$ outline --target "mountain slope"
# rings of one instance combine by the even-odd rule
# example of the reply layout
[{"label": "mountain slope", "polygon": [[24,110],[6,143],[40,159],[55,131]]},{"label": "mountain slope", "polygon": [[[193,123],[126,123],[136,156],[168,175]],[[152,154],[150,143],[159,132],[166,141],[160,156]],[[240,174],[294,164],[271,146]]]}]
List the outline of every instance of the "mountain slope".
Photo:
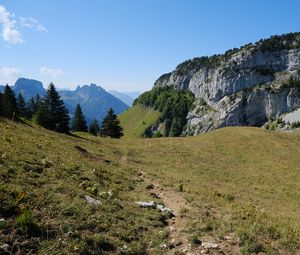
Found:
[{"label": "mountain slope", "polygon": [[[95,137],[79,133],[75,136],[68,136],[51,132],[41,128],[7,121],[0,121],[1,140],[0,147],[0,204],[0,230],[1,254],[8,254],[11,250],[15,252],[39,254],[180,254],[186,249],[196,254],[202,251],[211,254],[240,254],[244,253],[291,254],[300,254],[300,220],[299,216],[300,196],[299,184],[300,180],[300,133],[282,133],[253,128],[225,128],[197,137],[150,139],[122,139],[118,140]],[[164,202],[176,212],[175,219],[169,221],[159,210],[139,208],[134,202],[154,200],[158,203]],[[86,194],[101,202],[97,205],[89,205],[85,199]],[[217,248],[204,248],[202,244],[206,242],[216,244]],[[9,246],[8,252],[4,253],[5,244]],[[173,220],[179,229],[174,229]],[[169,237],[177,238],[176,243]],[[182,182],[182,192],[178,191]],[[180,243],[182,237],[186,238]]]},{"label": "mountain slope", "polygon": [[125,138],[135,138],[142,137],[147,129],[148,128],[156,124],[161,114],[160,112],[152,110],[151,108],[147,108],[140,105],[135,105],[129,109],[118,116],[119,119],[123,128]]},{"label": "mountain slope", "polygon": [[[132,106],[133,102],[137,96],[133,97],[126,94],[126,92],[121,92],[110,90],[111,91],[107,91],[111,94],[122,101],[127,105],[130,106]],[[132,93],[136,93],[138,92],[134,92]]]},{"label": "mountain slope", "polygon": [[91,121],[96,118],[99,122],[104,118],[109,108],[113,108],[113,109],[117,115],[129,108],[128,106],[120,100],[104,90],[103,88],[94,84],[89,85],[91,86],[86,85],[82,86],[78,86],[75,91],[58,91],[61,97],[65,103],[69,108],[71,115],[72,115],[77,104],[80,104],[84,114],[86,117],[88,122],[92,122]]},{"label": "mountain slope", "polygon": [[268,39],[260,41],[254,44],[248,44],[238,49],[230,50],[221,55],[216,55],[209,57],[194,58],[178,65],[174,71],[163,75],[155,82],[154,87],[158,87],[173,86],[177,89],[187,89],[193,92],[198,99],[194,109],[188,114],[188,124],[185,134],[197,134],[225,126],[261,126],[270,119],[274,119],[279,117],[283,114],[300,107],[300,33],[293,33],[280,36],[274,36]]},{"label": "mountain slope", "polygon": [[17,95],[20,93],[22,94],[26,101],[28,101],[31,97],[35,97],[38,93],[41,97],[42,96],[46,95],[46,91],[43,87],[43,86],[42,82],[36,80],[23,78],[19,78],[13,87],[13,89],[16,95]]}]

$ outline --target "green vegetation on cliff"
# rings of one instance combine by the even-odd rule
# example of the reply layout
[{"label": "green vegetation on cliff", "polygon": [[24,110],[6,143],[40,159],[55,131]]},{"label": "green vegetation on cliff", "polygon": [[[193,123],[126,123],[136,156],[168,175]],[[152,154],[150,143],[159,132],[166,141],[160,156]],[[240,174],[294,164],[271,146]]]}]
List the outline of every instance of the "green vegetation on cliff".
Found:
[{"label": "green vegetation on cliff", "polygon": [[161,113],[150,108],[145,107],[139,104],[137,104],[132,107],[118,116],[119,119],[123,128],[125,138],[135,138],[142,137],[146,130],[153,125],[155,125],[158,121],[161,115]]},{"label": "green vegetation on cliff", "polygon": [[[192,71],[196,71],[202,68],[213,68],[220,64],[221,62],[225,61],[229,58],[234,54],[240,51],[245,50],[261,51],[263,52],[270,51],[270,52],[284,50],[288,50],[300,48],[300,31],[295,33],[289,33],[281,35],[276,35],[266,39],[262,39],[254,44],[252,43],[247,44],[238,48],[234,48],[227,51],[223,54],[217,54],[210,56],[197,57],[192,59],[187,60],[177,66],[175,72],[179,75],[185,75]],[[171,73],[162,75],[159,79],[164,79],[171,75],[169,74]]]},{"label": "green vegetation on cliff", "polygon": [[186,118],[188,113],[191,109],[193,105],[195,99],[194,95],[191,91],[187,90],[176,90],[171,86],[162,88],[158,87],[146,92],[141,95],[135,100],[134,105],[140,104],[146,107],[150,107],[162,113],[159,121],[164,123],[164,131],[162,135],[167,137],[170,136],[180,136],[183,131],[185,126],[187,122]]}]

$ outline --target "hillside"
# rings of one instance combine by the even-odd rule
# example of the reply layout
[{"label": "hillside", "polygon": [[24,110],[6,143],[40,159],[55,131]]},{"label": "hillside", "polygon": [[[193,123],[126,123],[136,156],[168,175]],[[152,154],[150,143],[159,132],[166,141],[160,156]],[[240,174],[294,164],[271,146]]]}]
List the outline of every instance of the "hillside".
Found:
[{"label": "hillside", "polygon": [[146,130],[150,127],[156,124],[161,114],[161,113],[150,108],[143,107],[142,105],[135,105],[129,109],[118,116],[119,119],[123,128],[125,138],[135,138],[142,137],[145,133]]},{"label": "hillside", "polygon": [[[70,136],[54,133],[31,125],[0,121],[1,140],[0,147],[0,193],[0,248],[2,254],[19,251],[23,254],[185,254],[199,254],[202,250],[207,254],[245,254],[262,252],[264,254],[299,254],[300,250],[300,189],[300,133],[283,133],[254,128],[225,128],[196,137],[151,139],[123,139],[117,140],[94,137],[80,133]],[[158,210],[140,208],[134,202],[154,200],[174,209],[175,217],[170,219]],[[86,195],[96,199],[96,205],[90,205],[86,200]]]},{"label": "hillside", "polygon": [[171,86],[180,90],[189,90],[194,93],[197,99],[195,106],[189,113],[187,117],[188,123],[184,135],[193,135],[202,133],[222,127],[231,126],[263,126],[267,121],[281,118],[281,116],[300,107],[300,33],[290,33],[261,40],[253,44],[250,43],[239,48],[232,49],[227,51],[223,54],[206,57],[199,57],[188,60],[178,65],[174,71],[162,75],[154,84],[154,88]]},{"label": "hillside", "polygon": [[136,98],[140,95],[140,92],[122,92],[111,90],[108,91],[108,92],[125,103],[126,105],[131,106]]}]

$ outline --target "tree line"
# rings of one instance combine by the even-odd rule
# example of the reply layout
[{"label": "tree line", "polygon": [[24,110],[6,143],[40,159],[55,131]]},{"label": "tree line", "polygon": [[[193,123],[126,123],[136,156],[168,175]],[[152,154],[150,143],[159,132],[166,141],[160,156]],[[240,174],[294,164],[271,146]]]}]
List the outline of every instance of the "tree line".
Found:
[{"label": "tree line", "polygon": [[194,94],[188,90],[177,90],[172,86],[168,86],[164,87],[158,87],[146,92],[141,95],[134,101],[134,105],[139,104],[152,108],[162,113],[160,121],[165,123],[164,136],[180,136],[183,131],[185,126],[187,122],[186,118],[189,111],[192,109],[195,98]]},{"label": "tree line", "polygon": [[103,119],[101,129],[96,119],[92,122],[88,128],[85,117],[79,104],[76,107],[75,113],[71,121],[68,111],[63,101],[60,97],[53,83],[50,83],[47,89],[45,97],[40,97],[38,94],[26,102],[21,93],[16,97],[14,92],[9,85],[6,85],[3,92],[0,92],[0,116],[6,118],[13,120],[18,120],[25,119],[30,120],[47,129],[58,132],[68,134],[72,131],[77,132],[88,132],[93,135],[108,136],[114,138],[119,138],[123,135],[122,128],[116,114],[114,112],[110,107],[105,118]]}]

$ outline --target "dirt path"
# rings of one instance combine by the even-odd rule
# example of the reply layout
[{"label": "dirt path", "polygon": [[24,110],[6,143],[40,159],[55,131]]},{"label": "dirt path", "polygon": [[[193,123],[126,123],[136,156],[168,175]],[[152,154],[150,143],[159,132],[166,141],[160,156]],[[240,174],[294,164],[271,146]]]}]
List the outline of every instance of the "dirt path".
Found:
[{"label": "dirt path", "polygon": [[159,197],[165,206],[173,210],[175,217],[168,220],[168,224],[167,228],[169,232],[169,244],[168,244],[170,248],[166,254],[189,254],[191,255],[198,254],[193,251],[191,245],[188,240],[188,236],[185,231],[187,228],[187,223],[185,218],[181,212],[185,209],[190,210],[191,208],[183,197],[181,193],[160,185],[158,181],[148,177],[143,174],[143,178],[145,182],[154,185],[149,191],[152,195]]},{"label": "dirt path", "polygon": [[168,220],[168,224],[166,227],[169,232],[169,237],[168,244],[166,244],[166,249],[167,249],[165,254],[170,255],[195,255],[208,254],[215,255],[219,254],[226,255],[241,255],[238,244],[229,237],[222,241],[216,242],[215,238],[207,236],[202,239],[203,242],[200,244],[192,246],[188,239],[189,235],[187,231],[188,228],[186,216],[182,213],[185,210],[189,211],[193,209],[192,208],[183,197],[183,193],[170,188],[164,186],[159,184],[158,180],[146,176],[143,172],[142,177],[147,184],[151,186],[149,190],[149,194],[161,200],[167,208],[169,208],[173,210],[175,217]]}]

